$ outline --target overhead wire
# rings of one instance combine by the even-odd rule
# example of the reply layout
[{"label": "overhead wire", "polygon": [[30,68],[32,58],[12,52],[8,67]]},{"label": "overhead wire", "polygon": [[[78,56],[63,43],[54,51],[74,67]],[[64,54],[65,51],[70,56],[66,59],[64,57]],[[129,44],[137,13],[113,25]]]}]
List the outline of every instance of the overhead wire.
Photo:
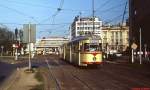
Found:
[{"label": "overhead wire", "polygon": [[[61,23],[49,24],[44,23],[46,24],[42,23],[44,24],[40,23],[42,24],[35,24],[40,26],[53,25],[64,25],[71,24],[71,22],[67,22],[69,23]],[[25,23],[4,23],[0,22],[1,25],[5,25],[3,24],[8,25],[23,25]]]},{"label": "overhead wire", "polygon": [[[52,18],[52,24],[37,23],[37,25],[59,25],[61,25],[56,23],[56,24],[54,22],[55,18],[59,13],[59,12],[63,10],[64,12],[64,10],[69,11],[76,11],[74,12],[78,11],[77,12],[82,10],[67,9],[64,9],[62,8],[64,3],[64,0],[61,0],[60,4],[58,8],[51,7],[47,6],[49,7],[45,6],[36,4],[27,3],[27,4],[32,6],[39,7],[50,8],[58,10],[50,17],[42,21],[43,22],[48,21],[46,20],[51,20]],[[119,7],[123,5],[124,5],[124,3],[120,4],[116,6],[116,5],[106,9],[102,10],[101,9],[108,4],[111,0],[108,0],[102,4],[102,7],[100,6],[97,11],[97,8],[95,11],[96,13],[101,12],[102,12],[102,14],[113,10],[114,9]],[[17,10],[11,10],[14,11],[17,13],[32,19],[32,20],[35,19],[35,18],[31,16]],[[115,19],[109,20],[109,22],[113,22],[115,20],[119,18],[117,18]],[[9,1],[17,3],[16,1],[6,0]],[[115,16],[118,17],[122,17],[122,15],[117,15],[119,16]],[[17,4],[26,4],[21,2],[19,3]],[[14,23],[6,23],[9,24],[16,24]],[[17,23],[19,24],[17,25],[23,25],[21,24]],[[68,23],[66,24],[70,24],[72,23]],[[87,11],[89,11],[88,9]]]},{"label": "overhead wire", "polygon": [[105,21],[104,20],[105,24],[106,24],[110,23],[122,17],[123,15],[124,14],[119,14],[121,15],[116,16],[111,19],[109,19]]},{"label": "overhead wire", "polygon": [[54,20],[56,16],[62,9],[64,2],[64,0],[61,0],[60,3],[59,7],[58,7],[56,12],[52,15],[52,21],[53,19],[52,23],[54,23]]},{"label": "overhead wire", "polygon": [[[116,8],[124,6],[126,2],[119,4],[113,6],[102,10],[101,9],[107,5],[109,3],[110,3],[111,0],[109,0],[105,1],[103,4],[100,4],[102,5],[98,7],[100,8],[98,8],[94,11],[97,16],[99,12],[101,15],[104,14],[108,13],[109,12],[113,12],[113,10],[118,9]],[[120,12],[120,11],[119,10],[119,12]],[[90,14],[90,16],[91,16],[91,15]],[[119,16],[119,15],[118,14],[118,16]]]},{"label": "overhead wire", "polygon": [[38,22],[34,17],[24,13],[20,11],[13,8],[8,7],[4,5],[0,4],[0,7],[9,9],[10,10],[17,13],[18,14],[23,15],[21,16],[27,17],[35,21],[36,22]]},{"label": "overhead wire", "polygon": [[[119,19],[122,20],[122,17],[126,17],[124,16],[128,13],[123,14],[125,13],[122,13],[110,19],[108,19],[104,21],[105,23],[106,24],[111,23]],[[121,20],[120,22],[122,23]]]},{"label": "overhead wire", "polygon": [[105,2],[96,9],[95,12],[100,10],[101,9],[111,1],[112,0],[108,0]]},{"label": "overhead wire", "polygon": [[[102,8],[110,2],[110,0],[108,0],[102,4],[104,6],[100,6],[97,10],[96,8],[96,12],[95,10],[96,13],[101,12],[101,14],[106,14],[106,12],[110,12],[111,11],[112,13],[113,10],[123,6],[127,3],[127,1],[123,3],[110,7],[102,10],[100,9]],[[121,17],[122,17],[126,14],[128,14],[126,13],[124,14],[120,14],[111,19],[102,21],[106,23],[111,23],[119,19],[121,19]]]},{"label": "overhead wire", "polygon": [[48,8],[51,9],[49,8],[53,9],[57,9],[56,8],[49,6],[38,4],[29,3],[25,2],[20,2],[9,0],[4,0],[10,3],[19,4],[26,6],[29,5],[31,7],[37,7]]},{"label": "overhead wire", "polygon": [[[88,10],[82,10],[72,9],[68,9],[62,8],[64,1],[65,0],[61,0],[59,7],[60,8],[50,7],[52,6],[47,6],[40,4],[36,4],[24,2],[21,1],[21,2],[9,0],[4,0],[10,3],[18,4],[23,5],[25,6],[30,5],[30,7],[40,7],[52,9],[57,9],[57,10],[52,16],[45,19],[40,22],[40,23],[43,22],[50,20],[52,17],[53,21],[52,19],[53,22],[55,17],[60,11],[64,10],[62,11],[65,11],[77,12],[82,11],[90,11]],[[33,19],[35,18],[31,17],[29,17]]]},{"label": "overhead wire", "polygon": [[[59,24],[54,24],[54,20],[57,14],[62,10],[65,11],[63,10],[68,11],[81,11],[81,10],[69,9],[62,9],[64,1],[65,0],[61,0],[59,7],[60,8],[56,8],[47,6],[40,5],[38,4],[34,4],[23,2],[19,2],[15,1],[5,0],[8,1],[10,3],[12,3],[24,5],[26,6],[29,5],[33,7],[39,7],[48,8],[57,9],[57,12],[54,14],[53,14],[51,18],[53,19],[53,23],[51,24],[45,24],[39,23],[37,24],[38,26],[41,25],[39,26],[44,25],[57,25]],[[10,25],[14,24],[17,25],[21,25],[23,24],[11,23],[4,23],[7,24],[12,24]],[[28,16],[30,15],[27,15],[21,12],[19,12],[19,14],[25,15]],[[43,22],[51,19],[49,18],[46,19],[41,22]],[[34,17],[31,17],[31,16],[28,18],[34,19]],[[83,11],[89,11],[87,10],[82,10]],[[18,12],[18,11],[17,9],[17,14]],[[34,21],[36,21],[35,19]],[[16,11],[16,10],[15,9],[15,11]],[[70,24],[70,23],[69,22],[69,24]]]},{"label": "overhead wire", "polygon": [[[31,7],[39,7],[51,9],[58,9],[58,8],[50,6],[46,6],[41,4],[35,4],[23,2],[12,1],[10,0],[4,0],[10,3],[20,4],[23,5],[27,6],[28,5]],[[90,10],[86,10],[80,9],[81,10],[77,9],[71,9],[65,8],[61,8],[61,10],[65,11],[69,11],[73,12],[74,11],[75,12],[84,11],[88,11]],[[62,1],[61,2],[62,4]]]},{"label": "overhead wire", "polygon": [[45,22],[49,20],[53,20],[51,21],[53,25],[55,18],[61,10],[64,10],[62,9],[64,2],[64,0],[61,0],[60,3],[59,7],[54,9],[56,9],[56,13],[55,11],[54,14],[52,16],[45,19],[40,22],[39,24],[43,22]]},{"label": "overhead wire", "polygon": [[[127,3],[122,3],[117,5],[116,5],[103,10],[99,10],[99,12],[103,12],[100,14],[104,14],[102,13],[113,11],[114,9],[118,9],[118,8],[123,6]],[[98,11],[97,12],[98,14]]]},{"label": "overhead wire", "polygon": [[126,13],[127,3],[126,1],[125,7],[123,12],[122,23],[121,22],[122,25],[120,26],[123,26],[125,15]]}]

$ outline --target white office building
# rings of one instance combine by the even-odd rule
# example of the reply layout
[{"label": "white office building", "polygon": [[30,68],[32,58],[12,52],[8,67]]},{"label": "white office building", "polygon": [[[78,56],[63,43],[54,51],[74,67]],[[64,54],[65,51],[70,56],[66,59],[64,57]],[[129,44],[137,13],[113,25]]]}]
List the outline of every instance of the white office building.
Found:
[{"label": "white office building", "polygon": [[81,17],[77,16],[77,18],[76,16],[71,26],[71,37],[72,39],[78,36],[83,35],[92,34],[96,35],[101,36],[102,25],[102,21],[100,21],[100,19],[96,17],[95,17],[93,21],[93,17]]}]

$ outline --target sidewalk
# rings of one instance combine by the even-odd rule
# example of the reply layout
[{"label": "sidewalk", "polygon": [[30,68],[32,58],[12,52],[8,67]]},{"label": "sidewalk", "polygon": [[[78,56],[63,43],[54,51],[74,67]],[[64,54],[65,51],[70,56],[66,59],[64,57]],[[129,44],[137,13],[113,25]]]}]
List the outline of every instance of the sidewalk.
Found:
[{"label": "sidewalk", "polygon": [[23,68],[19,69],[19,68],[16,70],[17,71],[12,74],[14,75],[11,75],[11,77],[5,81],[3,86],[0,90],[30,90],[35,86],[40,84],[41,83],[37,81],[34,76],[36,74],[34,73],[26,73],[23,71],[27,68]]}]

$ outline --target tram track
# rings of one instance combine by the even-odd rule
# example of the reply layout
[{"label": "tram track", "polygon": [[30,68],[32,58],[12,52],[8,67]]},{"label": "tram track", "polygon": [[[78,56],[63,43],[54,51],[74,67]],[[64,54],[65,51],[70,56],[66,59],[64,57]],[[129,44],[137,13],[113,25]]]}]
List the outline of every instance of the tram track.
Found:
[{"label": "tram track", "polygon": [[[90,90],[114,90],[116,89],[109,88],[108,89],[104,83],[103,85],[103,82],[108,81],[107,83],[109,83],[108,79],[107,81],[108,78],[105,78],[107,80],[98,81],[102,79],[100,79],[101,78],[104,78],[100,75],[100,78],[99,77],[99,74],[97,74],[97,71],[102,67],[96,68],[97,67],[93,68],[94,67],[90,68],[86,67],[86,68],[75,67],[71,65],[69,65],[65,68],[69,68],[73,69],[70,71],[72,75],[73,77],[74,75],[74,78],[78,79],[82,82],[87,85],[87,88],[88,86]],[[95,72],[96,73],[90,72],[94,70]],[[104,73],[100,73],[103,75],[104,75]],[[113,86],[115,85],[111,86],[111,87],[115,87]],[[115,79],[114,82],[116,82]],[[114,86],[117,87],[117,85]],[[66,62],[61,62],[64,63]]]},{"label": "tram track", "polygon": [[[91,87],[97,90],[100,90],[98,89],[103,90],[126,90],[130,89],[128,87],[128,83],[124,84],[123,84],[119,82],[124,82],[119,79],[121,78],[117,76],[116,77],[114,73],[109,73],[109,71],[104,71],[106,70],[100,71],[98,70],[100,69],[87,69],[85,70],[80,70],[80,78],[81,78],[85,81],[91,85]],[[86,77],[82,77],[84,76],[86,75]],[[88,80],[86,78],[87,76]]]},{"label": "tram track", "polygon": [[92,86],[91,88],[86,82],[82,80],[78,77],[77,76],[72,74],[73,77],[78,80],[90,90],[92,90]]},{"label": "tram track", "polygon": [[[101,71],[108,73],[112,75],[114,75],[114,72],[117,76],[117,77],[122,79],[122,81],[127,81],[132,85],[145,86],[145,85],[149,86],[150,84],[148,80],[150,80],[147,76],[146,78],[145,75],[142,71],[142,74],[140,71],[134,70],[132,70],[134,69],[126,66],[119,65],[114,67],[114,66],[109,65],[109,68],[111,68],[112,72],[110,72],[102,70]],[[143,77],[144,75],[144,79]],[[131,83],[132,82],[134,83]]]},{"label": "tram track", "polygon": [[[81,84],[85,85],[88,89],[89,90],[99,90],[103,89],[101,90],[104,90],[104,87],[103,86],[99,86],[99,88],[95,88],[93,85],[97,84],[93,81],[97,80],[96,79],[95,77],[93,78],[89,78],[94,76],[88,76],[85,74],[86,75],[82,75],[82,73],[81,71],[84,70],[88,70],[88,68],[83,69],[79,67],[76,67],[72,65],[67,65],[66,69],[70,68],[69,72],[70,70],[69,74],[70,73],[72,77],[80,81],[81,83]],[[65,63],[67,62],[61,61],[61,63]],[[88,82],[94,82],[93,84]],[[84,77],[85,77],[85,79],[83,78]],[[84,73],[86,72],[82,72]],[[84,76],[82,77],[80,76]],[[88,73],[89,73],[89,72],[88,71]],[[78,76],[78,74],[79,74],[79,75]],[[96,77],[97,77],[97,76],[96,75]],[[101,88],[101,89],[100,89],[100,88]]]},{"label": "tram track", "polygon": [[[68,90],[68,88],[73,89],[74,88],[74,89],[82,89],[82,90],[92,90],[92,88],[86,82],[82,80],[77,76],[71,72],[70,70],[66,70],[66,68],[64,68],[64,66],[63,67],[61,61],[60,60],[53,60],[53,62],[57,63],[60,72],[61,71],[61,75],[64,75],[65,77],[64,77],[65,79],[61,79],[59,80],[57,78],[59,78],[59,77],[56,78],[55,76],[56,79],[57,79],[58,82],[59,84],[60,89],[63,89],[64,90],[66,88],[66,90]],[[67,86],[67,84],[74,87],[64,87],[64,85],[66,85]],[[69,81],[73,81],[72,84]],[[79,88],[75,87],[75,86],[79,86]],[[61,84],[62,82],[66,84]],[[65,65],[70,66],[66,64]],[[63,82],[63,81],[66,81],[66,82]],[[55,74],[53,73],[53,75]],[[48,61],[47,62],[48,63]],[[60,82],[60,81],[62,81]],[[50,66],[50,65],[49,66]],[[56,74],[56,73],[55,73]],[[57,75],[56,75],[57,76]],[[59,76],[59,75],[58,75]],[[66,78],[65,78],[66,77]],[[71,85],[70,85],[71,84]]]},{"label": "tram track", "polygon": [[[143,77],[143,76],[137,74],[139,73],[130,72],[132,71],[125,70],[121,68],[118,67],[120,66],[111,67],[105,66],[105,68],[104,69],[92,70],[86,70],[85,72],[89,73],[90,74],[94,77],[98,76],[102,76],[101,77],[97,79],[101,80],[103,78],[107,78],[103,80],[106,80],[104,81],[110,80],[111,83],[112,81],[112,86],[111,85],[110,83],[108,86],[113,87],[113,86],[119,88],[120,86],[120,88],[122,90],[130,89],[136,86],[139,87],[148,87],[150,83],[149,82],[149,81],[144,78]],[[108,84],[110,82],[105,82]],[[121,88],[122,87],[123,87],[125,88]],[[86,75],[88,75],[87,73]]]},{"label": "tram track", "polygon": [[[90,86],[91,87],[95,87],[96,85],[92,86],[88,83],[97,83],[97,86],[100,88],[107,89],[110,87],[113,90],[123,90],[130,89],[136,86],[138,87],[142,86],[144,87],[148,87],[150,83],[149,82],[145,77],[143,79],[143,71],[141,76],[141,74],[138,74],[137,69],[135,72],[137,73],[131,72],[134,71],[131,67],[131,70],[130,67],[122,66],[123,65],[112,66],[113,64],[109,65],[107,65],[100,69],[98,68],[99,69],[94,69],[78,70],[80,69],[76,70],[77,69],[73,70],[77,77],[77,73],[78,75],[82,80],[87,82]],[[81,77],[81,76],[85,76],[85,75],[88,77],[88,81],[85,77]],[[107,83],[107,87],[105,87],[106,85],[103,83]],[[97,79],[94,78],[97,77]],[[99,81],[97,80],[101,80],[101,81]],[[102,83],[101,82],[102,80]]]},{"label": "tram track", "polygon": [[[48,69],[50,75],[47,76],[52,76],[50,77],[54,80],[52,81],[55,81],[56,85],[52,87],[54,88],[52,89],[61,90],[61,87],[58,80],[57,79],[54,75],[51,69],[52,68],[49,63],[46,56],[44,56],[45,61],[47,65]],[[51,87],[50,88],[51,90]]]},{"label": "tram track", "polygon": [[66,74],[66,72],[69,73],[67,74],[71,76],[75,79],[74,80],[80,81],[79,82],[82,86],[86,87],[86,90],[93,90],[91,86],[90,88],[90,85],[86,82],[76,75],[71,71],[68,72],[67,71],[63,69],[61,68]]},{"label": "tram track", "polygon": [[[88,69],[90,68],[84,69],[82,69],[69,64],[64,61],[57,59],[59,58],[46,57],[48,63],[53,75],[57,80],[58,84],[60,88],[59,90],[78,89],[74,87],[76,87],[81,88],[78,90],[128,90],[137,86],[137,87],[141,87],[141,86],[145,87],[149,86],[150,83],[145,79],[148,77],[143,77],[144,74],[143,73],[138,75],[138,74],[137,70],[133,70],[133,68],[130,69],[130,67],[124,66],[118,64],[116,65],[111,63],[107,63],[103,65],[104,66],[100,68]],[[137,76],[134,76],[135,74]],[[132,74],[133,76],[131,76]]]}]

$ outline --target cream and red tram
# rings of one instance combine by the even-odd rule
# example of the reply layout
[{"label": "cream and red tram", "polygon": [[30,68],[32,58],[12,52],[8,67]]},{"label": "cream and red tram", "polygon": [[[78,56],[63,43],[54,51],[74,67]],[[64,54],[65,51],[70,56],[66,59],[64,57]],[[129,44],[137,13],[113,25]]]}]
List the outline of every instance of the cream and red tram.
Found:
[{"label": "cream and red tram", "polygon": [[63,59],[69,61],[71,63],[75,64],[79,66],[86,66],[94,64],[95,65],[100,65],[102,62],[102,56],[101,41],[100,37],[98,36],[92,35],[94,36],[81,36],[77,37],[70,42],[68,43],[63,45]]}]

